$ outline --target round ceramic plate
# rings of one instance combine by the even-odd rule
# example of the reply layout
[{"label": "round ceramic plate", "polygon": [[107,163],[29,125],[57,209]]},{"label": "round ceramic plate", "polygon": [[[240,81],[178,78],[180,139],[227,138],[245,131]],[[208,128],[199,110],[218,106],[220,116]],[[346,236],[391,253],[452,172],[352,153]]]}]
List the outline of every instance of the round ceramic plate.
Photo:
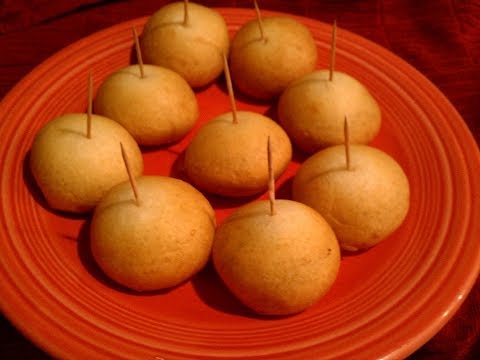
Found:
[{"label": "round ceramic plate", "polygon": [[[88,250],[88,218],[57,213],[49,210],[34,183],[27,166],[29,148],[38,129],[49,120],[64,113],[85,111],[87,74],[93,71],[95,88],[113,71],[132,62],[132,26],[142,27],[146,19],[142,18],[121,24],[90,36],[64,49],[40,65],[17,85],[1,103],[0,147],[1,181],[0,303],[3,311],[24,333],[43,349],[57,357],[161,359],[251,358],[255,359],[358,358],[399,358],[408,355],[434,335],[458,308],[473,284],[480,266],[479,221],[480,160],[477,147],[460,116],[442,94],[424,77],[400,59],[379,46],[341,29],[337,33],[337,70],[347,72],[364,83],[380,104],[384,116],[381,131],[372,144],[392,155],[403,167],[411,182],[411,209],[404,224],[390,237],[376,247],[357,255],[343,255],[339,276],[330,292],[313,307],[298,315],[280,318],[258,317],[242,306],[226,290],[210,265],[189,281],[169,291],[140,294],[127,291],[108,280],[96,266]],[[197,92],[201,113],[199,123],[184,140],[169,147],[154,148],[144,152],[147,174],[179,175],[181,154],[199,126],[210,118],[229,110],[229,101],[220,79],[210,87]],[[296,17],[310,28],[318,44],[319,68],[327,67],[331,26],[310,19]],[[246,21],[254,17],[253,11],[220,8],[232,34]],[[289,197],[291,179],[304,157],[297,153],[288,170],[277,183],[279,197]],[[255,198],[232,201],[210,196],[220,222],[236,207]],[[237,108],[275,115],[275,104],[259,104],[239,96]]]}]

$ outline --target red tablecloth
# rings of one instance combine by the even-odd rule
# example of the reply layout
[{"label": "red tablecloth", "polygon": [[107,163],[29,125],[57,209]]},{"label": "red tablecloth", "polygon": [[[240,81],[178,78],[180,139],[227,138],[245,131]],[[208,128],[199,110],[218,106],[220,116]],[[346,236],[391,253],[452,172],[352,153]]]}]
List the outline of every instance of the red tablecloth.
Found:
[{"label": "red tablecloth", "polygon": [[[463,117],[478,143],[480,138],[480,0],[303,0],[299,1],[261,0],[259,5],[264,9],[282,11],[313,18],[330,23],[335,19],[340,26],[376,42],[404,59],[425,75],[447,96]],[[0,99],[4,96],[19,80],[44,59],[71,43],[96,31],[126,20],[151,14],[167,1],[159,0],[128,0],[120,1],[74,0],[53,1],[43,0],[4,0],[0,5]],[[480,359],[480,283],[478,281],[457,313],[438,334],[412,355],[411,359]],[[6,359],[39,359],[49,358],[14,329],[5,318],[0,318],[0,356]],[[204,0],[198,2],[208,6],[227,7],[252,7],[252,0]]]}]

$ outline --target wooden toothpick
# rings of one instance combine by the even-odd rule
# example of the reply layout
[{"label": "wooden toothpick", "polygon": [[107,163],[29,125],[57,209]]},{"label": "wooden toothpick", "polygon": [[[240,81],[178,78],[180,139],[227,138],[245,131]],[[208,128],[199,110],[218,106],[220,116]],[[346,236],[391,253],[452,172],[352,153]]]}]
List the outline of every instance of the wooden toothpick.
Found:
[{"label": "wooden toothpick", "polygon": [[145,77],[144,76],[144,72],[143,61],[140,47],[138,35],[136,29],[134,25],[132,28],[134,38],[136,53],[139,66],[140,70],[141,78]]},{"label": "wooden toothpick", "polygon": [[331,47],[330,60],[329,78],[329,82],[333,80],[334,69],[335,67],[335,63],[336,43],[336,20],[334,20],[332,31]]},{"label": "wooden toothpick", "polygon": [[87,138],[91,139],[91,132],[92,112],[92,105],[93,99],[92,101],[93,95],[92,96],[93,89],[92,91],[93,86],[92,84],[93,82],[92,77],[92,73],[90,70],[88,77],[88,98],[87,103],[88,101],[87,108]]},{"label": "wooden toothpick", "polygon": [[260,32],[260,39],[264,41],[265,41],[264,31],[263,26],[262,18],[258,4],[256,0],[254,0],[254,5],[256,13],[258,23]]},{"label": "wooden toothpick", "polygon": [[189,19],[188,4],[188,0],[184,0],[184,17],[183,24],[184,26],[188,26],[189,24]]},{"label": "wooden toothpick", "polygon": [[134,194],[135,200],[137,206],[140,206],[140,200],[139,198],[137,184],[132,172],[128,157],[125,151],[123,144],[120,141],[121,152],[122,156],[126,169],[129,179],[130,184],[132,188]]},{"label": "wooden toothpick", "polygon": [[350,146],[349,129],[347,117],[345,114],[344,121],[344,144],[345,148],[346,164],[346,168],[347,170],[351,170],[350,161]]},{"label": "wooden toothpick", "polygon": [[270,214],[271,216],[275,215],[275,181],[272,160],[272,156],[271,145],[270,136],[268,136],[267,145],[268,168],[268,179],[269,177],[268,186],[268,191],[270,206]]},{"label": "wooden toothpick", "polygon": [[223,54],[224,70],[227,88],[233,117],[233,123],[236,124],[238,123],[237,116],[236,106],[233,89],[232,82],[229,69],[227,58],[224,52]]}]

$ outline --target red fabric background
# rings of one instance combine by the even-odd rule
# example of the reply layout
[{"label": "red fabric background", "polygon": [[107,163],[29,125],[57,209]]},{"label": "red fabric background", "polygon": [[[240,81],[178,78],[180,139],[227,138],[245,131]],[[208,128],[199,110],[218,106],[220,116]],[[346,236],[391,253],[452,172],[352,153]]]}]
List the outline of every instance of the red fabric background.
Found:
[{"label": "red fabric background", "polygon": [[[378,43],[404,59],[425,75],[447,96],[463,117],[478,143],[480,139],[480,14],[480,0],[325,0],[321,1],[305,0],[294,1],[272,0],[259,0],[260,8],[287,12],[310,17],[329,23],[336,19],[338,25]],[[4,96],[21,78],[42,61],[67,45],[89,34],[122,21],[151,14],[167,1],[157,0],[126,0],[120,1],[74,0],[55,1],[39,0],[5,0],[0,3],[0,98]],[[437,335],[410,357],[413,359],[480,359],[480,284],[478,281],[458,312]],[[0,354],[7,359],[41,359],[49,358],[14,329],[5,318],[0,318]],[[252,0],[198,0],[197,2],[210,6],[235,7],[252,7]]]}]

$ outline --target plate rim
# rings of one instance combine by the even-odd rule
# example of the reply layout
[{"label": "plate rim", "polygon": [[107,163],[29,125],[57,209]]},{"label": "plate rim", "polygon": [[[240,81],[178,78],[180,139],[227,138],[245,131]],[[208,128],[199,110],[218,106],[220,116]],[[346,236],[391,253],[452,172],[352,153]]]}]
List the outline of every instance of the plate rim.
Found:
[{"label": "plate rim", "polygon": [[[3,98],[0,103],[0,109],[8,108],[26,83],[32,79],[35,79],[45,69],[49,68],[54,62],[65,54],[80,46],[84,42],[89,42],[95,39],[131,24],[133,25],[144,24],[148,16],[128,20],[115,25],[93,33],[81,39],[74,42],[50,56],[34,68],[17,83]],[[415,75],[421,77],[424,83],[428,83],[431,91],[435,91],[437,95],[442,97],[450,112],[454,112],[456,117],[461,120],[454,124],[459,127],[451,130],[456,130],[455,137],[458,141],[459,134],[463,134],[462,141],[468,142],[462,147],[469,147],[476,150],[474,154],[467,154],[471,159],[475,159],[475,164],[471,165],[479,167],[480,161],[480,155],[478,145],[462,117],[448,99],[428,78],[407,62],[387,49],[365,38],[355,34],[345,29],[340,30],[349,33],[352,37],[360,38],[363,42],[367,42],[378,48],[380,48],[391,56],[395,56],[402,64],[411,68],[410,70],[415,72]],[[424,343],[432,336],[450,319],[466,298],[466,295],[460,300],[452,304],[449,309],[450,314],[441,321],[433,322],[429,328],[424,330],[424,334],[420,346]],[[0,302],[0,306],[5,316],[33,342],[43,349],[45,349],[43,342],[36,339],[24,324],[18,324],[16,320],[16,314],[6,311],[7,306],[2,295]],[[480,255],[479,255],[471,273],[468,279],[463,285],[463,293],[467,294],[472,288],[478,275],[480,268]],[[223,14],[232,11],[249,11],[253,12],[253,10],[244,8],[221,8],[214,8]],[[289,16],[300,19],[306,22],[313,22],[328,25],[315,19],[297,15],[287,14]],[[266,10],[261,13],[267,15],[285,15],[286,13],[275,11],[268,11]],[[3,133],[4,126],[0,124],[0,134]],[[476,190],[476,199],[479,199],[480,193]],[[50,347],[48,351],[52,351]]]}]

